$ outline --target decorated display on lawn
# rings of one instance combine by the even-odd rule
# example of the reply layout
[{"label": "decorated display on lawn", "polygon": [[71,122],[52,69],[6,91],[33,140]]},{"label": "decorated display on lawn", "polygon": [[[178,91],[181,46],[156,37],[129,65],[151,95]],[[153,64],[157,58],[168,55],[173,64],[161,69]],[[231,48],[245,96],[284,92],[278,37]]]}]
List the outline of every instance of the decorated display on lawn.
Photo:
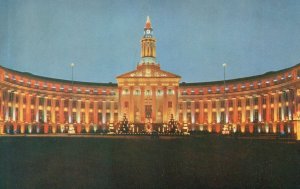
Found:
[{"label": "decorated display on lawn", "polygon": [[120,122],[119,133],[128,133],[129,132],[129,128],[130,126],[128,120],[126,116],[126,114],[124,114],[123,118],[124,119]]},{"label": "decorated display on lawn", "polygon": [[176,122],[173,116],[173,114],[171,114],[171,117],[169,122],[168,123],[169,132],[172,133],[178,133],[179,132],[178,127],[178,125],[177,120]]}]

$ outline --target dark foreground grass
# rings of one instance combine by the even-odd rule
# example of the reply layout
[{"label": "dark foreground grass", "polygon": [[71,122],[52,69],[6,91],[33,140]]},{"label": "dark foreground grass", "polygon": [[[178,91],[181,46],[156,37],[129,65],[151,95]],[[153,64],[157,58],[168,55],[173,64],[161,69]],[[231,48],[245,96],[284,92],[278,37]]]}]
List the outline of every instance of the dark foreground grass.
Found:
[{"label": "dark foreground grass", "polygon": [[0,137],[0,188],[108,188],[300,188],[300,143],[288,143],[266,140],[238,140],[212,136],[213,137],[192,137],[151,139],[147,137],[101,138],[40,138],[18,137]]}]

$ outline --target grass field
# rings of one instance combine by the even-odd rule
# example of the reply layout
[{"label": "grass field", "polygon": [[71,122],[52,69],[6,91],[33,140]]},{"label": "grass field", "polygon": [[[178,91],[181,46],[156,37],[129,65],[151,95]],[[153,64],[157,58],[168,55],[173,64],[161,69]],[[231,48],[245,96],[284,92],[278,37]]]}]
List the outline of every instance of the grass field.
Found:
[{"label": "grass field", "polygon": [[215,136],[193,137],[162,137],[158,139],[151,139],[145,136],[137,137],[101,137],[97,138],[79,137],[0,137],[0,188],[112,188],[300,188],[300,143],[274,140],[259,140],[226,138]]}]

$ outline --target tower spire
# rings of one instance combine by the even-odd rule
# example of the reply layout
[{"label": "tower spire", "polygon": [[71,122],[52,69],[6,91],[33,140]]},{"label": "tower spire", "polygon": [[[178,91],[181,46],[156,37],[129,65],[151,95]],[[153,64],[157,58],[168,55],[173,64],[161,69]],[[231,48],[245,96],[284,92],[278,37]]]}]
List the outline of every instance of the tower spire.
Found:
[{"label": "tower spire", "polygon": [[151,23],[150,18],[151,17],[147,16],[146,24],[145,25],[145,29],[151,29]]}]

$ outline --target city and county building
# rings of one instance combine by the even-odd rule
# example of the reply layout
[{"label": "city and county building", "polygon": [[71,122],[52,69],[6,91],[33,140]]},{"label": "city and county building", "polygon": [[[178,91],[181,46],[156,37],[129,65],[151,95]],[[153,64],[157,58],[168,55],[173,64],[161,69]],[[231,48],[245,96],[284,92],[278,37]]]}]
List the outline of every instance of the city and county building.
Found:
[{"label": "city and county building", "polygon": [[149,17],[144,28],[144,34],[141,40],[141,58],[135,70],[116,76],[117,83],[95,83],[64,80],[44,77],[0,67],[0,106],[1,133],[7,133],[10,129],[18,133],[55,133],[62,132],[70,124],[74,125],[75,133],[88,132],[109,129],[117,129],[120,122],[125,114],[133,130],[140,133],[145,125],[151,125],[151,128],[161,132],[172,117],[178,122],[180,131],[185,127],[192,131],[205,131],[215,133],[220,133],[225,125],[233,132],[248,133],[279,133],[283,134],[300,135],[299,127],[300,111],[300,64],[282,70],[269,72],[261,75],[221,81],[188,83],[180,82],[181,76],[162,70],[156,59],[156,42]]}]

